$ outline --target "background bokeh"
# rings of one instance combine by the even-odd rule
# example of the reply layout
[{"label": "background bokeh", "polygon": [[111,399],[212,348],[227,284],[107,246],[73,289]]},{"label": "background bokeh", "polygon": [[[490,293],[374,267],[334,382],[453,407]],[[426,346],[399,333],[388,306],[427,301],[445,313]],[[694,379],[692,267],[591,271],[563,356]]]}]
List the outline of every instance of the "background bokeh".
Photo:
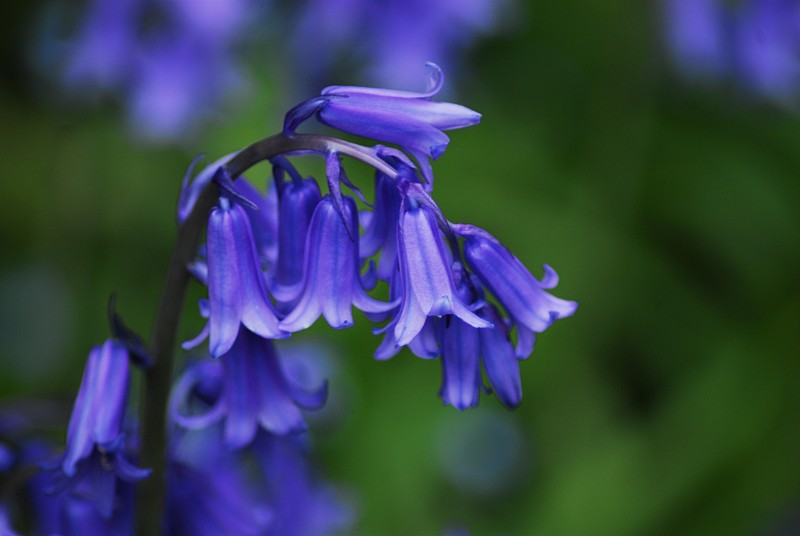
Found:
[{"label": "background bokeh", "polygon": [[[545,262],[562,276],[555,295],[580,302],[577,313],[540,336],[533,356],[522,364],[524,402],[516,412],[506,412],[495,398],[483,396],[480,407],[462,414],[438,401],[439,365],[404,352],[385,363],[370,358],[379,341],[362,317],[354,329],[335,333],[320,326],[295,338],[324,349],[331,372],[332,408],[311,422],[323,474],[348,488],[358,508],[357,534],[437,534],[466,527],[472,534],[795,534],[800,532],[800,184],[800,116],[751,96],[729,83],[697,83],[680,77],[671,66],[660,37],[659,10],[646,2],[565,0],[519,4],[506,30],[477,44],[447,85],[450,97],[483,113],[481,125],[452,133],[452,144],[436,166],[436,199],[450,220],[477,224],[499,237],[538,277]],[[281,129],[284,107],[309,96],[289,94],[292,66],[279,44],[246,49],[247,87],[221,106],[216,118],[180,142],[156,145],[132,137],[114,98],[86,102],[63,96],[30,54],[41,27],[41,2],[4,5],[0,58],[0,163],[0,404],[40,396],[71,403],[89,348],[107,337],[105,310],[109,293],[118,292],[118,308],[130,326],[147,335],[175,234],[175,208],[179,184],[189,160],[202,151],[213,159]],[[196,334],[202,320],[188,307],[181,336]],[[364,83],[355,72],[335,83]]]}]

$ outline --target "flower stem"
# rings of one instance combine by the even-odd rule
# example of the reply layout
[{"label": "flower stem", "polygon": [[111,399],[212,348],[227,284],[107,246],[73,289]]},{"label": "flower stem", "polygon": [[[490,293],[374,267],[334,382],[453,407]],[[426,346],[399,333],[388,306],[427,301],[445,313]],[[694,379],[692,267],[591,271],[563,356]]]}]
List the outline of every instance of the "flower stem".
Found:
[{"label": "flower stem", "polygon": [[[141,437],[140,466],[153,469],[151,476],[139,485],[136,514],[136,534],[143,536],[157,535],[163,533],[163,522],[166,500],[166,471],[168,440],[166,410],[173,374],[177,330],[190,276],[186,267],[194,259],[209,212],[219,197],[217,186],[211,183],[201,192],[189,216],[180,227],[169,265],[152,332],[149,347],[152,366],[144,371],[144,389],[140,412]],[[323,155],[333,152],[350,156],[363,162],[394,178],[398,173],[376,154],[373,149],[330,137],[313,135],[300,135],[286,136],[281,134],[263,139],[245,148],[224,166],[233,181],[248,169],[258,163],[280,155],[313,153]]]}]

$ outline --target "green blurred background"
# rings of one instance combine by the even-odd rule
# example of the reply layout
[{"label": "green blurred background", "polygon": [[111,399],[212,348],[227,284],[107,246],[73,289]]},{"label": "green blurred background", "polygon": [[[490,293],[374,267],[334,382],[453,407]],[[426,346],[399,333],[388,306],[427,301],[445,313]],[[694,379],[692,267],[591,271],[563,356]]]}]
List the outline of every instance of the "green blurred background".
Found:
[{"label": "green blurred background", "polygon": [[[450,220],[478,224],[502,240],[538,277],[545,262],[562,276],[555,295],[581,302],[577,314],[540,335],[534,355],[522,365],[524,402],[516,412],[506,412],[494,397],[483,396],[480,407],[462,414],[438,401],[439,365],[404,353],[385,363],[370,358],[379,341],[363,318],[354,329],[335,333],[320,326],[295,338],[325,345],[333,366],[331,411],[312,422],[321,471],[353,492],[358,512],[357,534],[436,534],[462,527],[474,534],[800,534],[800,389],[800,117],[758,101],[730,86],[689,84],[672,71],[661,44],[657,10],[642,1],[528,1],[509,32],[475,46],[466,69],[450,87],[458,101],[484,113],[480,126],[452,133],[450,148],[436,165],[436,198]],[[0,394],[3,402],[37,396],[69,398],[78,386],[88,348],[107,337],[105,310],[109,293],[118,292],[118,307],[130,326],[147,335],[175,234],[175,205],[180,180],[190,159],[202,151],[213,159],[280,129],[284,107],[309,95],[286,95],[281,70],[252,49],[250,92],[225,106],[225,115],[179,147],[138,144],[126,129],[117,102],[76,105],[28,65],[37,4],[3,7],[0,155],[4,174],[0,186]],[[198,331],[201,322],[189,307],[181,333],[186,339]]]}]

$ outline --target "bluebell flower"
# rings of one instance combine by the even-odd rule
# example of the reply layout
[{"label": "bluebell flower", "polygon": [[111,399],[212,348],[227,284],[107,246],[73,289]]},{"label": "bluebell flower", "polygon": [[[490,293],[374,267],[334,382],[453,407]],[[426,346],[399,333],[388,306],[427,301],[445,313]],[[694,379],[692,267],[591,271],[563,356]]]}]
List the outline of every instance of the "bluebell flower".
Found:
[{"label": "bluebell flower", "polygon": [[[456,262],[451,267],[458,296],[465,303],[475,304],[477,316],[487,323],[489,327],[476,327],[451,314],[438,317],[428,317],[422,329],[407,346],[416,355],[424,359],[440,358],[442,369],[442,381],[439,394],[445,404],[451,405],[462,411],[478,404],[480,392],[484,389],[481,374],[481,363],[494,390],[501,402],[510,409],[518,406],[522,397],[521,382],[518,363],[507,325],[495,308],[479,295],[482,291],[477,281]],[[390,348],[388,336],[376,353],[376,357],[383,359],[393,356],[397,349]]]},{"label": "bluebell flower", "polygon": [[248,480],[244,461],[239,451],[234,452],[226,449],[217,426],[200,431],[175,430],[170,442],[170,462],[167,477],[167,488],[168,494],[165,521],[165,533],[171,535],[205,535],[234,534],[244,536],[268,534],[272,516],[269,505],[264,497],[257,494],[254,484]]},{"label": "bluebell flower", "polygon": [[135,24],[141,13],[141,0],[93,0],[74,40],[69,46],[70,51],[65,70],[65,81],[68,85],[78,88],[95,88],[101,90],[113,90],[122,88],[131,75],[131,65],[135,57],[137,45],[137,30]]},{"label": "bluebell flower", "polygon": [[[296,433],[307,429],[300,409],[317,409],[323,406],[327,397],[327,383],[309,391],[289,380],[283,368],[273,342],[242,328],[231,349],[217,360],[199,362],[188,369],[176,385],[170,403],[170,411],[173,418],[180,425],[193,429],[204,428],[224,419],[224,441],[230,448],[237,449],[249,444],[253,439],[259,427],[279,435]],[[186,415],[181,408],[189,404],[199,388],[204,393],[209,407],[204,414]]]},{"label": "bluebell flower", "polygon": [[263,477],[264,485],[260,491],[268,500],[272,514],[269,534],[279,535],[318,536],[339,534],[353,523],[354,511],[342,499],[341,492],[331,484],[320,479],[311,466],[306,444],[307,436],[290,436],[278,437],[262,433],[253,444],[253,452]]},{"label": "bluebell flower", "polygon": [[402,199],[396,181],[377,171],[375,181],[375,190],[374,211],[365,213],[369,216],[364,224],[365,230],[360,239],[360,252],[362,259],[366,259],[376,254],[380,254],[376,274],[381,280],[389,281],[396,272],[398,267],[397,252],[397,229]]},{"label": "bluebell flower", "polygon": [[341,214],[337,209],[331,196],[325,196],[315,209],[310,223],[305,245],[303,279],[293,290],[275,294],[279,300],[298,300],[296,306],[280,323],[280,328],[290,332],[300,331],[310,326],[322,315],[333,328],[338,329],[353,326],[352,306],[366,312],[380,313],[392,309],[394,304],[377,301],[368,295],[364,289],[359,272],[359,266],[357,208],[352,198],[344,196]]},{"label": "bluebell flower", "polygon": [[[168,0],[155,4],[147,0],[93,0],[88,7],[81,29],[68,47],[64,78],[69,86],[81,92],[115,92],[126,102],[130,122],[139,133],[154,141],[173,141],[191,132],[194,126],[221,102],[223,96],[241,83],[233,52],[249,19],[248,12],[253,6],[249,0],[231,0],[208,2],[192,2],[184,0]],[[158,14],[158,25],[152,24],[154,9]]]},{"label": "bluebell flower", "polygon": [[734,51],[743,82],[751,89],[778,102],[790,104],[796,101],[800,88],[800,22],[800,3],[794,0],[749,0],[742,2],[736,14],[736,39]]},{"label": "bluebell flower", "polygon": [[517,355],[521,357],[527,357],[533,349],[535,334],[544,331],[557,319],[571,316],[577,308],[577,302],[564,300],[552,295],[546,291],[553,288],[558,284],[558,276],[549,266],[545,265],[545,276],[541,281],[537,280],[514,255],[494,237],[482,229],[469,225],[452,225],[453,230],[464,239],[464,254],[468,264],[475,272],[483,285],[490,290],[510,316],[518,331]]},{"label": "bluebell flower", "polygon": [[355,61],[370,81],[389,87],[408,87],[417,80],[424,62],[430,60],[454,70],[462,64],[459,57],[475,41],[498,30],[512,3],[506,0],[383,0],[377,3],[366,0],[307,0],[301,3],[300,16],[291,42],[297,58],[296,65],[315,81],[326,78],[344,60]]},{"label": "bluebell flower", "polygon": [[312,178],[284,182],[278,187],[279,201],[278,255],[277,265],[274,276],[277,284],[284,286],[290,286],[299,283],[303,276],[304,255],[306,239],[313,214],[322,197],[316,181]]},{"label": "bluebell flower", "polygon": [[400,276],[395,282],[401,286],[401,299],[400,308],[392,324],[396,347],[408,345],[422,330],[429,316],[454,315],[473,327],[480,328],[491,328],[491,323],[477,316],[463,300],[456,289],[452,268],[452,258],[445,249],[439,223],[433,209],[407,196],[403,200],[398,228],[398,253]]},{"label": "bluebell flower", "polygon": [[221,197],[219,205],[212,210],[209,217],[207,235],[207,271],[209,298],[209,316],[208,329],[210,352],[216,358],[228,352],[235,342],[240,325],[265,338],[283,338],[289,335],[278,326],[277,313],[267,293],[266,284],[257,253],[249,217],[241,206]]},{"label": "bluebell flower", "polygon": [[667,38],[674,60],[687,72],[700,76],[717,76],[730,69],[731,60],[729,56],[728,39],[729,26],[723,5],[717,0],[667,0],[664,5]]},{"label": "bluebell flower", "polygon": [[284,125],[284,134],[291,135],[302,122],[314,115],[323,123],[339,130],[386,143],[396,144],[418,161],[427,180],[432,181],[432,172],[428,158],[436,159],[444,153],[450,138],[442,131],[472,126],[480,121],[480,114],[464,106],[445,102],[435,102],[430,99],[442,89],[443,75],[438,66],[431,64],[434,71],[431,90],[423,93],[354,86],[331,86],[324,89],[320,96],[301,103],[287,113]]},{"label": "bluebell flower", "polygon": [[53,491],[68,489],[84,496],[92,502],[103,517],[107,519],[111,516],[118,480],[132,483],[141,480],[149,474],[149,470],[140,469],[128,460],[127,448],[124,431],[124,419],[128,393],[129,377],[129,358],[127,350],[122,343],[112,339],[91,350],[67,431],[67,440],[65,452],[54,469],[55,477],[52,485]]},{"label": "bluebell flower", "polygon": [[800,12],[800,4],[793,0],[744,0],[734,3],[723,0],[664,0],[666,33],[670,51],[676,64],[688,75],[701,78],[730,78],[755,93],[784,105],[794,106],[800,89],[800,63],[796,60],[800,49],[800,26],[796,22]]}]

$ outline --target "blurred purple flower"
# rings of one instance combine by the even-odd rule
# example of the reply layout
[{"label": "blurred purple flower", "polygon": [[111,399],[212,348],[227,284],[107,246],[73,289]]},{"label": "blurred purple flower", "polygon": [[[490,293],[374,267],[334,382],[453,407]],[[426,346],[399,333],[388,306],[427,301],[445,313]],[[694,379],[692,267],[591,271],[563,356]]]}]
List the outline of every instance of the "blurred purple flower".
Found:
[{"label": "blurred purple flower", "polygon": [[173,141],[187,134],[219,104],[224,95],[239,84],[240,79],[233,54],[233,47],[240,38],[248,21],[248,11],[254,6],[250,0],[221,0],[202,2],[183,0],[166,0],[159,2],[144,0],[92,0],[80,30],[68,48],[63,81],[77,92],[117,92],[127,101],[129,120],[138,133],[153,141]]},{"label": "blurred purple flower", "polygon": [[475,40],[497,30],[504,15],[512,4],[510,0],[307,0],[303,4],[292,42],[298,65],[315,84],[323,84],[334,68],[346,60],[360,62],[366,71],[367,78],[374,83],[390,87],[411,87],[420,76],[425,62],[432,61],[444,66],[451,72],[457,72],[461,63],[458,59]]},{"label": "blurred purple flower", "polygon": [[731,77],[753,92],[784,105],[796,105],[800,84],[800,3],[796,0],[744,0],[734,3],[723,0],[664,0],[664,19],[667,44],[674,61],[681,70],[692,77],[709,79]]},{"label": "blurred purple flower", "polygon": [[[238,449],[251,443],[259,427],[279,435],[304,431],[307,427],[299,408],[317,409],[323,406],[327,397],[327,384],[323,383],[310,390],[296,384],[287,377],[273,343],[242,327],[231,349],[217,360],[199,362],[189,368],[175,386],[170,404],[170,412],[173,419],[182,426],[193,429],[205,428],[224,418],[224,439],[227,446],[233,449]],[[197,415],[184,415],[181,411],[181,406],[187,406],[198,388],[204,391],[210,407],[205,413]]]},{"label": "blurred purple flower", "polygon": [[221,534],[234,534],[244,536],[268,534],[271,515],[269,506],[264,498],[255,493],[255,486],[249,481],[241,456],[224,445],[217,428],[211,428],[201,431],[188,431],[176,430],[171,440],[170,461],[167,479],[168,495],[165,523],[165,533],[171,535],[215,536]]},{"label": "blurred purple flower", "polygon": [[346,529],[352,524],[354,513],[341,499],[341,493],[332,485],[319,479],[313,470],[304,443],[305,437],[301,436],[278,437],[261,433],[254,444],[254,453],[262,473],[265,485],[261,491],[268,499],[272,512],[272,521],[269,533],[274,535],[315,536],[337,534]]}]

